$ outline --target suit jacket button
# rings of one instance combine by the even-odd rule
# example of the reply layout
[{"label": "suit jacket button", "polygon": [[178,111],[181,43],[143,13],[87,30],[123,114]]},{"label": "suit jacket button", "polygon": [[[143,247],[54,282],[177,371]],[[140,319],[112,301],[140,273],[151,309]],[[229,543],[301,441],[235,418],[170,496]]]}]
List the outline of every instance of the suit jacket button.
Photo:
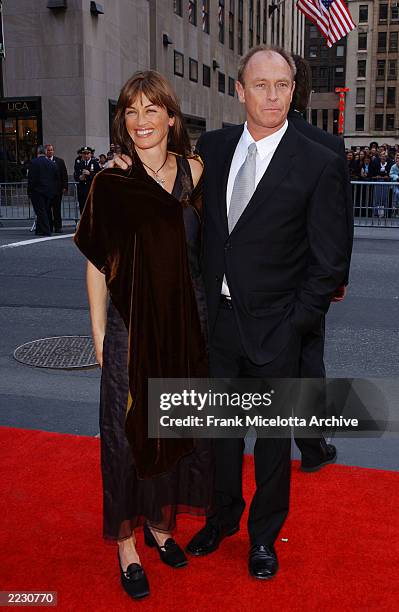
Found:
[{"label": "suit jacket button", "polygon": [[228,250],[231,248],[231,243],[227,242],[225,245],[224,249],[227,251]]},{"label": "suit jacket button", "polygon": [[219,276],[216,276],[215,279],[217,282],[221,280]]}]

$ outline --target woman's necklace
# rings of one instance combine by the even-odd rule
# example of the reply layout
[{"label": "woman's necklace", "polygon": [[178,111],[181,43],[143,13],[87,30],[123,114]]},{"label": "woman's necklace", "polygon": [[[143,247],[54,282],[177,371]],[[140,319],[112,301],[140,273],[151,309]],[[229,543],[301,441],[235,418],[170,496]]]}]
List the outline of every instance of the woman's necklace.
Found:
[{"label": "woman's necklace", "polygon": [[164,185],[166,181],[166,179],[159,177],[158,173],[160,172],[165,165],[168,158],[168,152],[164,161],[160,168],[157,170],[155,170],[150,167],[141,160],[143,165],[151,171],[154,175],[154,179],[158,184],[164,188],[165,188]]}]

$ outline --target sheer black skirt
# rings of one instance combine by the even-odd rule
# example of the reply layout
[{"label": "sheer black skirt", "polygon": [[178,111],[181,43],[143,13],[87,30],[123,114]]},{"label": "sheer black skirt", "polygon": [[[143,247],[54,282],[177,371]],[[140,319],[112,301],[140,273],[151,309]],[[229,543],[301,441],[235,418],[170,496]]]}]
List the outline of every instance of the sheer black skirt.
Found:
[{"label": "sheer black skirt", "polygon": [[156,478],[143,480],[137,478],[131,450],[125,436],[124,425],[128,393],[127,356],[127,330],[117,310],[110,301],[108,311],[106,333],[104,344],[100,407],[101,463],[103,490],[103,534],[105,538],[118,539],[130,537],[133,529],[147,522],[157,529],[164,531],[172,531],[175,527],[177,513],[188,513],[196,515],[205,515],[210,510],[213,474],[210,440],[197,440],[195,450],[180,460],[172,471]]}]

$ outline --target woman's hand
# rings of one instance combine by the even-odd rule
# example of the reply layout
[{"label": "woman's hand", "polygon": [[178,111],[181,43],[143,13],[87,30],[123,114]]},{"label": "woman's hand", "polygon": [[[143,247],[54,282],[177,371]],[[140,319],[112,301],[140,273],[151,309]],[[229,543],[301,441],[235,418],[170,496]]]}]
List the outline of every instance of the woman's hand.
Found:
[{"label": "woman's hand", "polygon": [[120,155],[115,155],[113,159],[114,160],[109,160],[107,163],[107,168],[112,168],[117,167],[123,170],[128,170],[132,165],[132,160],[128,155],[122,154]]},{"label": "woman's hand", "polygon": [[107,289],[104,275],[90,262],[88,262],[87,269],[87,286],[90,310],[92,329],[92,334],[95,350],[96,358],[101,368],[102,367],[103,357],[103,347],[106,325]]},{"label": "woman's hand", "polygon": [[98,334],[100,333],[93,335],[93,339],[95,350],[96,359],[101,368],[102,368],[103,362],[103,354],[104,334]]}]

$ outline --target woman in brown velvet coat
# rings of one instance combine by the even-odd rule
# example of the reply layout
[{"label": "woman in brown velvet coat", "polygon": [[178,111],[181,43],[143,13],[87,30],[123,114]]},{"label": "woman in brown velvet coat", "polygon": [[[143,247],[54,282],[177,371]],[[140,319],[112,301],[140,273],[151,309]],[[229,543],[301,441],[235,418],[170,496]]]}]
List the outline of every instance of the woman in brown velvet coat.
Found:
[{"label": "woman in brown velvet coat", "polygon": [[150,439],[147,434],[147,378],[207,377],[206,324],[205,300],[199,267],[201,224],[201,187],[202,161],[191,154],[190,144],[176,97],[168,82],[157,71],[138,72],[123,86],[118,102],[113,129],[113,141],[134,161],[129,174],[116,168],[105,169],[95,177],[74,241],[88,259],[87,281],[93,337],[98,361],[102,367],[100,414],[101,458],[103,485],[103,537],[117,541],[122,585],[129,595],[139,598],[149,594],[149,586],[136,549],[135,528],[143,525],[146,544],[157,549],[162,561],[175,568],[188,564],[185,555],[171,535],[178,512],[205,514],[209,508],[211,492],[211,456],[207,443],[185,439]]}]

